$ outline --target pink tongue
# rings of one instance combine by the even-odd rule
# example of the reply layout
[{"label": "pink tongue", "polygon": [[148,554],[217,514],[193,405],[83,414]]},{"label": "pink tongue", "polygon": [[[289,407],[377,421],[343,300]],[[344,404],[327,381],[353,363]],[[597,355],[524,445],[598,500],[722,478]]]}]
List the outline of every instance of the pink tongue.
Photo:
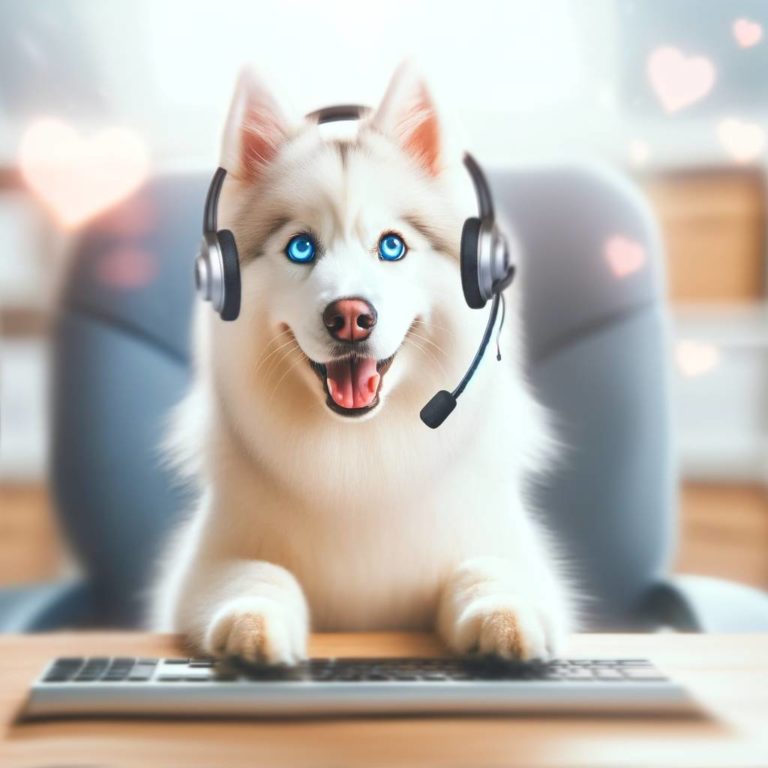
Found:
[{"label": "pink tongue", "polygon": [[380,378],[376,368],[376,360],[372,358],[357,358],[331,362],[326,365],[327,371],[327,384],[330,395],[338,406],[349,409],[363,408],[371,404],[376,397]]}]

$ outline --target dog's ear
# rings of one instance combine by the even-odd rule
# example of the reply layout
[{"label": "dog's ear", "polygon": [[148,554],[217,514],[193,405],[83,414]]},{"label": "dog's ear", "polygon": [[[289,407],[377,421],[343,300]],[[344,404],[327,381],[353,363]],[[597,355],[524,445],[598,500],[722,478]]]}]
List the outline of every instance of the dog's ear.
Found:
[{"label": "dog's ear", "polygon": [[410,61],[405,61],[398,68],[393,75],[381,104],[371,119],[371,126],[392,138],[431,175],[436,175],[441,169],[441,136],[440,123],[432,97],[423,78]]},{"label": "dog's ear", "polygon": [[230,175],[242,181],[251,182],[257,179],[264,167],[272,161],[287,134],[287,122],[282,111],[263,81],[248,67],[240,72],[225,126],[222,145],[222,165]]}]

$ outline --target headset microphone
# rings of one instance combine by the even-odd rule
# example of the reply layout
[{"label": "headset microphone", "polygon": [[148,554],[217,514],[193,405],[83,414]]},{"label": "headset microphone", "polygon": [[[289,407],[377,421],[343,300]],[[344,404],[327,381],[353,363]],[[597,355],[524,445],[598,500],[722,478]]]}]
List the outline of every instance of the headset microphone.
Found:
[{"label": "headset microphone", "polygon": [[[479,164],[467,153],[464,157],[464,162],[473,181],[478,202],[479,218],[468,218],[465,222],[462,233],[460,256],[460,269],[465,300],[470,307],[477,309],[483,308],[488,300],[492,300],[491,310],[481,342],[467,371],[453,391],[441,390],[421,409],[420,417],[424,424],[433,429],[439,427],[455,409],[458,399],[475,373],[484,355],[497,319],[499,304],[504,302],[502,291],[514,280],[515,267],[511,259],[509,240],[496,224],[490,187]],[[501,323],[505,320],[503,312]]]},{"label": "headset microphone", "polygon": [[[456,407],[458,398],[462,394],[468,383],[474,375],[478,366],[484,355],[496,321],[499,303],[504,301],[502,294],[496,294],[493,299],[489,317],[480,345],[468,369],[455,389],[451,392],[444,390],[437,392],[429,402],[420,410],[420,417],[424,424],[433,429],[440,426]],[[501,360],[500,352],[496,359]]]}]

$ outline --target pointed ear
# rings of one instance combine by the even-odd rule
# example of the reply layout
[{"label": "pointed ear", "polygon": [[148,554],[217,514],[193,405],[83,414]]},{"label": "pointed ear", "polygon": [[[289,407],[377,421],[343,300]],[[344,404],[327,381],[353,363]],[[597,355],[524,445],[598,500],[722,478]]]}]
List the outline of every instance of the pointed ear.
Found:
[{"label": "pointed ear", "polygon": [[371,125],[391,138],[431,175],[436,175],[441,169],[442,146],[440,124],[433,100],[424,80],[411,63],[407,61],[402,63],[394,73],[381,104],[371,120]]},{"label": "pointed ear", "polygon": [[229,174],[242,181],[252,182],[257,179],[264,169],[274,158],[280,146],[287,136],[287,122],[279,106],[261,79],[250,68],[241,70],[225,126],[222,145],[222,166],[226,168]]}]

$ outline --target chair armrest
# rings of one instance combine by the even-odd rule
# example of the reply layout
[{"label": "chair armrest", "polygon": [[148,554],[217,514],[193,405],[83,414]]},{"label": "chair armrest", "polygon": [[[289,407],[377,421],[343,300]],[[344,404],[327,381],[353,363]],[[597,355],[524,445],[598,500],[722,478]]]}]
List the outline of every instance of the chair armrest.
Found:
[{"label": "chair armrest", "polygon": [[672,577],[652,589],[644,603],[642,612],[648,623],[656,627],[662,626],[685,632],[736,633],[763,632],[768,631],[768,593],[742,584],[705,576],[684,575]]},{"label": "chair armrest", "polygon": [[80,626],[87,624],[92,617],[92,602],[89,585],[82,581],[67,581],[18,586],[0,589],[0,633],[22,633]]}]

